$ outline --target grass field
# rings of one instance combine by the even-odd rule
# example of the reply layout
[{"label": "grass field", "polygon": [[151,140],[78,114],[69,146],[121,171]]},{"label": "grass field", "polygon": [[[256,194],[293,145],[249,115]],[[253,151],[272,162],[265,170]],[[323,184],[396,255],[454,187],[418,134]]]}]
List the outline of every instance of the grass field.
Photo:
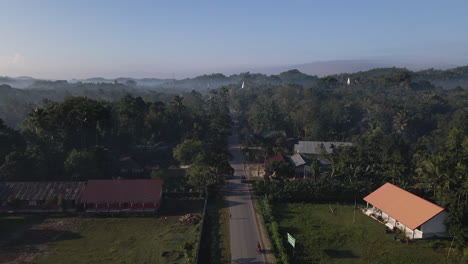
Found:
[{"label": "grass field", "polygon": [[434,240],[420,241],[407,244],[394,241],[394,234],[385,234],[385,226],[364,215],[361,211],[357,210],[355,216],[355,221],[353,225],[353,205],[319,204],[282,204],[274,205],[274,213],[279,225],[279,229],[286,242],[287,231],[297,239],[294,259],[292,248],[288,243],[286,247],[293,263],[297,264],[308,263],[403,263],[462,263],[459,255],[452,256],[447,260],[446,256],[450,241],[444,240]]},{"label": "grass field", "polygon": [[[106,217],[67,217],[63,218],[31,219],[19,216],[11,217],[0,217],[0,225],[2,232],[2,238],[6,234],[11,238],[0,244],[0,263],[15,261],[14,263],[40,263],[44,264],[59,263],[159,263],[163,264],[188,263],[185,255],[188,251],[194,258],[198,235],[199,225],[185,225],[179,222],[177,218],[186,213],[202,213],[203,200],[174,201],[169,212],[163,210],[161,217],[122,217],[118,218]],[[191,250],[185,251],[184,246],[193,248]],[[10,227],[10,231],[5,231],[6,227]]]},{"label": "grass field", "polygon": [[185,263],[183,245],[187,242],[195,242],[197,238],[197,228],[194,226],[185,226],[179,223],[173,217],[166,221],[162,218],[92,218],[90,219],[83,219],[81,226],[74,239],[70,239],[54,242],[49,253],[39,258],[38,263],[62,263],[66,259],[68,263]]}]

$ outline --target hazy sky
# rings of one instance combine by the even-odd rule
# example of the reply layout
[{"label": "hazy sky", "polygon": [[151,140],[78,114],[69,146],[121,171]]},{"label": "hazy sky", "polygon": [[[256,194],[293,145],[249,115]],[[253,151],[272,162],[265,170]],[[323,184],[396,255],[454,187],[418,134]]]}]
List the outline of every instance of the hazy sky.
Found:
[{"label": "hazy sky", "polygon": [[418,61],[431,61],[461,65],[468,64],[468,1],[397,0],[387,1],[372,0],[362,1],[210,1],[81,1],[38,1],[0,0],[0,76],[18,76],[25,75],[40,78],[80,78],[100,76],[107,77],[129,76],[134,77],[171,77],[173,71],[178,78],[202,73],[239,71],[251,68],[298,64],[317,61],[357,59],[390,59]]}]

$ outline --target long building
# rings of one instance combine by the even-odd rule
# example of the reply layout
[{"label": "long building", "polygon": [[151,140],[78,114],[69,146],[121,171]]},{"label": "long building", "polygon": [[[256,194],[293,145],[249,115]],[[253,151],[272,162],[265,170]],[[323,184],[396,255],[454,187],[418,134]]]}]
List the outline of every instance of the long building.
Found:
[{"label": "long building", "polygon": [[85,211],[89,213],[119,213],[123,212],[134,213],[156,213],[161,205],[162,195],[162,187],[163,181],[159,179],[114,179],[110,180],[89,180],[86,185],[81,196],[80,201]]},{"label": "long building", "polygon": [[406,236],[412,239],[423,239],[433,237],[448,237],[447,229],[445,224],[448,214],[445,209],[390,183],[386,183],[363,199],[367,202],[366,214],[384,222],[390,229],[398,228],[407,235]]},{"label": "long building", "polygon": [[85,182],[0,182],[0,212],[13,212],[36,213],[47,212],[61,212],[65,211],[70,212],[76,211],[78,203],[78,200],[85,185]]}]

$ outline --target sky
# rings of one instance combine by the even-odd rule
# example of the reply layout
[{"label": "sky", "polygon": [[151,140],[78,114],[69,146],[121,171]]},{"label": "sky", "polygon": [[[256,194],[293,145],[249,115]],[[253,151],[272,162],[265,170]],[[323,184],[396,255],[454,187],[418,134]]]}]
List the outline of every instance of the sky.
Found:
[{"label": "sky", "polygon": [[49,1],[0,0],[0,76],[30,76],[38,78],[66,79],[96,77],[144,77],[167,78],[175,74],[176,78],[189,77],[205,73],[219,72],[228,73],[241,72],[249,69],[301,64],[319,61],[375,59],[443,63],[458,65],[468,65],[468,1],[399,0],[387,1],[374,0],[350,1],[253,1],[203,1],[120,1],[112,0],[88,1],[84,0],[76,1],[67,0]]}]

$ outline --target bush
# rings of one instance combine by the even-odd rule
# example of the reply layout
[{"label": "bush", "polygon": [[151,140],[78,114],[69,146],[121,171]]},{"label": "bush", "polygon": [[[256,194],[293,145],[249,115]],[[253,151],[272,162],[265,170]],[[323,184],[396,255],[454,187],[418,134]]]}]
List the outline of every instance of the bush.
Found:
[{"label": "bush", "polygon": [[289,264],[288,257],[285,250],[282,238],[279,231],[278,225],[273,216],[271,206],[267,198],[259,200],[260,210],[265,222],[269,235],[272,240],[273,245],[275,252],[276,257],[279,264]]}]

